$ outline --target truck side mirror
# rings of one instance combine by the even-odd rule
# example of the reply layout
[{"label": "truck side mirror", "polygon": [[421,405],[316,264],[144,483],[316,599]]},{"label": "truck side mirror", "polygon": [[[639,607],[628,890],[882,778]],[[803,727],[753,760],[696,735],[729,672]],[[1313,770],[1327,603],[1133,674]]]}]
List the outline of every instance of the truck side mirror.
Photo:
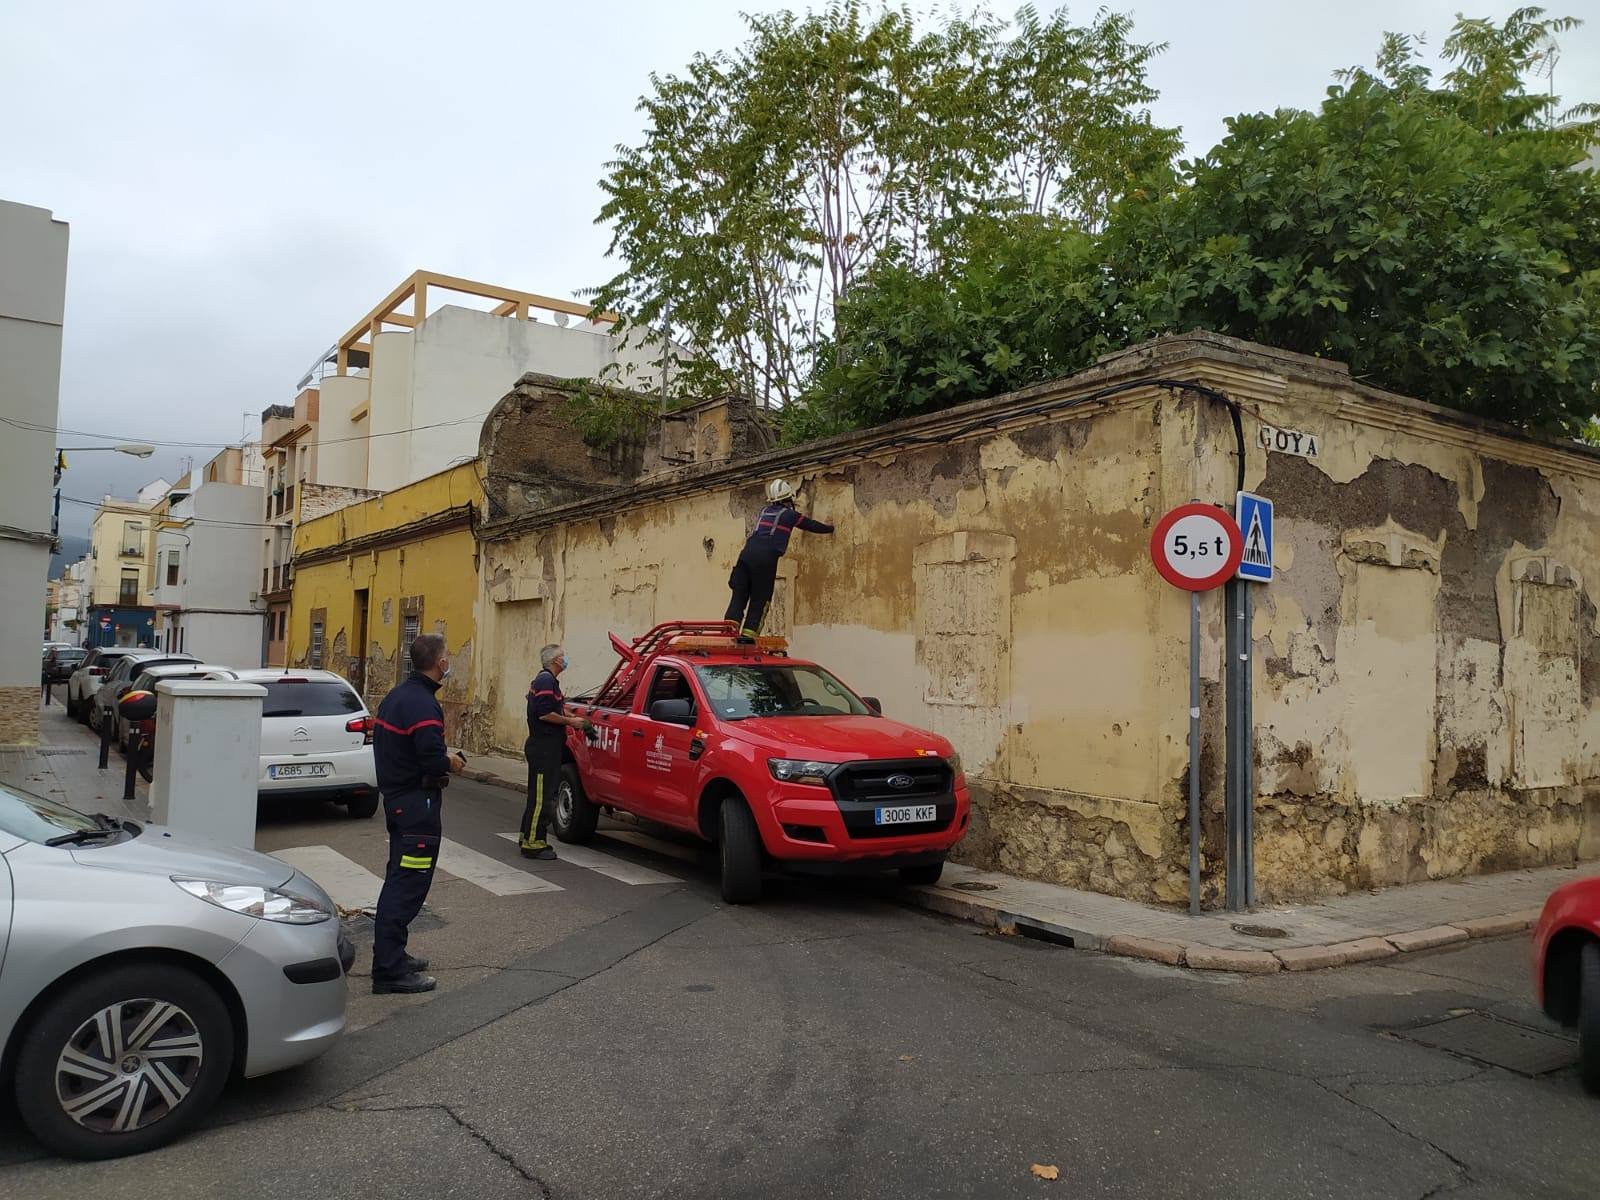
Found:
[{"label": "truck side mirror", "polygon": [[692,701],[685,699],[665,699],[653,702],[650,706],[648,717],[653,721],[691,727],[697,723]]},{"label": "truck side mirror", "polygon": [[874,715],[882,716],[882,708],[881,701],[875,697],[864,697],[860,697]]}]

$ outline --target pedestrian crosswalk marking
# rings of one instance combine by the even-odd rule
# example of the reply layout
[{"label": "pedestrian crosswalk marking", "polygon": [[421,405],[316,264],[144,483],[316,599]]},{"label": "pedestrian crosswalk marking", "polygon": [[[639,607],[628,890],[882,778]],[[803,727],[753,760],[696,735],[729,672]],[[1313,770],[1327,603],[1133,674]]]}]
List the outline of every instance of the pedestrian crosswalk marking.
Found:
[{"label": "pedestrian crosswalk marking", "polygon": [[324,844],[276,850],[271,852],[273,856],[302,872],[322,887],[340,908],[348,910],[375,909],[382,884],[382,878]]},{"label": "pedestrian crosswalk marking", "polygon": [[448,839],[442,839],[438,869],[440,874],[448,874],[474,884],[498,896],[558,892],[564,889],[511,863],[502,861]]},{"label": "pedestrian crosswalk marking", "polygon": [[704,861],[704,852],[696,848],[630,830],[608,830],[606,836],[649,851],[653,853],[667,856],[698,866]]},{"label": "pedestrian crosswalk marking", "polygon": [[[560,859],[632,886],[681,882],[671,876],[586,847],[559,843],[556,850]],[[513,832],[498,834],[501,838],[513,842],[520,841],[520,834]]]}]

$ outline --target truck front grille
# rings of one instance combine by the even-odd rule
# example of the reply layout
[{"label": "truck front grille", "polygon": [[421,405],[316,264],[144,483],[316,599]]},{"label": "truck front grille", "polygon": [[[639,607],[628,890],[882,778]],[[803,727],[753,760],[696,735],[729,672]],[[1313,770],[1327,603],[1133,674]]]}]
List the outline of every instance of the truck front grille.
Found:
[{"label": "truck front grille", "polygon": [[[893,837],[940,831],[954,820],[956,804],[953,786],[953,773],[948,763],[941,759],[920,758],[907,760],[874,760],[846,763],[833,773],[830,782],[848,833],[853,838]],[[881,826],[874,821],[877,808],[929,804],[935,805],[936,815],[934,821]],[[893,786],[889,780],[909,777],[909,786]]]}]

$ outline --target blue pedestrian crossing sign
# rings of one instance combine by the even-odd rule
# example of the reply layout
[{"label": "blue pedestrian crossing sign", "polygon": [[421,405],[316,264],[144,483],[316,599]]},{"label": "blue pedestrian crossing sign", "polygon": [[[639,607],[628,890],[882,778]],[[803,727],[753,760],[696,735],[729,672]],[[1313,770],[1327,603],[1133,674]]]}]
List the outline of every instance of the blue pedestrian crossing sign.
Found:
[{"label": "blue pedestrian crossing sign", "polygon": [[1273,576],[1273,501],[1242,491],[1237,494],[1236,520],[1243,537],[1243,554],[1236,572],[1238,578],[1261,583],[1271,583]]}]

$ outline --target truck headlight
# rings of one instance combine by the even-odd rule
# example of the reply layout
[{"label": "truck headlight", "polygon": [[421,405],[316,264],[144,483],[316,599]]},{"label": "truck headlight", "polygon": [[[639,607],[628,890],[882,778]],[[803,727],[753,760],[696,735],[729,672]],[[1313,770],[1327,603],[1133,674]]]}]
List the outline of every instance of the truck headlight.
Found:
[{"label": "truck headlight", "polygon": [[962,763],[959,753],[953,750],[944,757],[951,768],[954,776],[958,778],[962,776],[963,772]]},{"label": "truck headlight", "polygon": [[839,764],[806,760],[768,759],[769,769],[774,778],[782,782],[796,783],[826,786],[830,775]]},{"label": "truck headlight", "polygon": [[313,924],[330,919],[335,914],[318,900],[283,890],[252,885],[232,884],[216,881],[178,878],[172,880],[179,888],[200,899],[221,908],[255,918],[291,924]]}]

